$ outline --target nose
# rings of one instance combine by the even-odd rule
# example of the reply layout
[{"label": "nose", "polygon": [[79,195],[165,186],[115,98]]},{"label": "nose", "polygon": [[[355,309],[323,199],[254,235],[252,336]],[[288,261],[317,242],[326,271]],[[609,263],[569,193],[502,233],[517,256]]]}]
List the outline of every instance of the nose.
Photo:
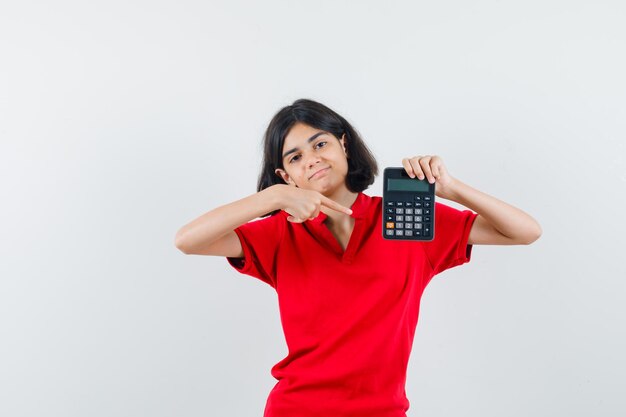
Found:
[{"label": "nose", "polygon": [[307,167],[311,168],[312,167],[316,165],[321,159],[319,156],[314,153],[307,156]]}]

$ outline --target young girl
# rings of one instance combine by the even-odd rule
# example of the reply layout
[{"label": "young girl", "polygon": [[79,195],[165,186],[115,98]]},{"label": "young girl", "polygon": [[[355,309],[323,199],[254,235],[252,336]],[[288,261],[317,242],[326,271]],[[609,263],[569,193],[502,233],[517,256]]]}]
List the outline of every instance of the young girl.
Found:
[{"label": "young girl", "polygon": [[176,235],[176,246],[186,254],[223,256],[239,272],[260,279],[277,291],[281,319],[289,354],[270,369],[277,381],[267,400],[264,417],[352,416],[405,417],[409,404],[405,391],[406,371],[418,318],[421,294],[433,276],[447,269],[469,262],[473,244],[515,245],[533,243],[542,233],[540,225],[523,211],[471,187],[452,177],[439,156],[417,156],[403,159],[402,164],[409,175],[435,183],[437,197],[455,201],[470,209],[461,211],[435,201],[434,239],[430,241],[387,240],[382,237],[382,197],[363,194],[378,173],[376,161],[354,128],[341,116],[321,103],[302,98],[280,110],[271,121],[265,134],[263,164],[256,193],[212,210],[181,228]]}]

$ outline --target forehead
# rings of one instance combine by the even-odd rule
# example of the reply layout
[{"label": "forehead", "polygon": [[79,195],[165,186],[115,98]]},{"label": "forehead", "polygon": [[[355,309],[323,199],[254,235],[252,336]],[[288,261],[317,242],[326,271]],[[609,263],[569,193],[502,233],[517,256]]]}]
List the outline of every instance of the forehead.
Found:
[{"label": "forehead", "polygon": [[298,122],[292,126],[285,139],[283,146],[283,151],[297,147],[300,148],[306,146],[308,139],[317,133],[324,131],[321,129],[315,128],[300,122]]}]

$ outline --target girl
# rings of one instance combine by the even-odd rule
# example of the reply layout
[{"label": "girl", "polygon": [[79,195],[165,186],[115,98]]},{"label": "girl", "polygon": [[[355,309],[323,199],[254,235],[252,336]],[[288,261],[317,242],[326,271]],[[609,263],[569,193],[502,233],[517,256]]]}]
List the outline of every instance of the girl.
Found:
[{"label": "girl", "polygon": [[264,417],[352,416],[405,417],[410,404],[405,393],[406,370],[418,319],[420,296],[433,276],[445,270],[470,261],[472,244],[514,245],[532,243],[543,233],[538,223],[523,211],[471,187],[452,177],[439,156],[417,156],[403,159],[402,164],[409,175],[436,184],[436,196],[460,203],[471,210],[459,210],[435,201],[434,239],[430,241],[391,241],[382,238],[382,197],[363,194],[379,172],[375,159],[354,128],[341,116],[321,103],[301,98],[277,112],[265,132],[263,162],[256,193],[212,210],[181,228],[176,235],[176,246],[186,254],[224,256],[232,267],[272,286],[277,292],[282,324],[289,354],[270,369],[277,381],[267,400]]}]

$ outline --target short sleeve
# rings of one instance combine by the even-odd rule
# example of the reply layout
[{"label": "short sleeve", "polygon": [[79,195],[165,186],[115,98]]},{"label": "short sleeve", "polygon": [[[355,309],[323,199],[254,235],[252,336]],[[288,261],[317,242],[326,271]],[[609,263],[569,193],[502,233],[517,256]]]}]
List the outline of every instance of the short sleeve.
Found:
[{"label": "short sleeve", "polygon": [[236,228],[234,231],[238,235],[244,254],[243,258],[227,257],[228,263],[236,270],[241,273],[257,278],[275,288],[276,286],[276,271],[278,247],[284,233],[284,216],[279,212],[275,214],[261,219],[251,221]]},{"label": "short sleeve", "polygon": [[427,257],[433,270],[433,276],[453,267],[469,262],[471,258],[472,245],[468,244],[469,235],[474,221],[478,215],[470,210],[459,210],[450,206],[435,201],[435,209],[434,240],[423,242],[423,247]]}]

